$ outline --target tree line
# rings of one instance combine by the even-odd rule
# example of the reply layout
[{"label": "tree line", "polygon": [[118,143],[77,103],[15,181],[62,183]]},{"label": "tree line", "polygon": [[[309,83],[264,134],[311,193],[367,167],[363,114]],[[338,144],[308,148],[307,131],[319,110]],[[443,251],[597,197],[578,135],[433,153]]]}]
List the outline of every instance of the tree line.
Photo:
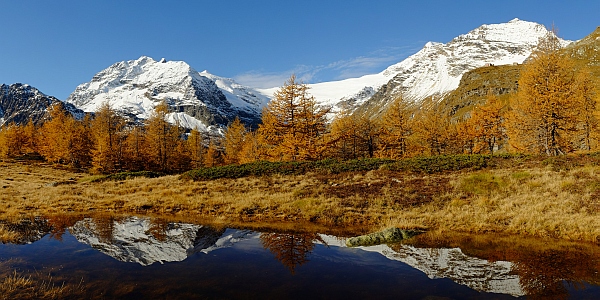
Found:
[{"label": "tree line", "polygon": [[105,102],[92,117],[76,120],[58,106],[49,109],[49,119],[38,128],[31,123],[24,126],[6,125],[0,132],[0,156],[12,157],[30,153],[38,153],[50,162],[95,169],[99,173],[126,171],[149,170],[172,173],[198,168],[227,164],[239,164],[262,160],[275,161],[317,160],[326,158],[351,159],[374,157],[395,159],[413,156],[486,153],[493,154],[499,150],[515,152],[551,155],[560,155],[576,151],[593,151],[598,149],[599,141],[596,88],[589,70],[576,67],[572,59],[559,52],[560,47],[558,39],[550,35],[541,41],[538,49],[524,65],[518,83],[518,91],[510,97],[508,102],[502,101],[490,93],[485,104],[476,106],[468,115],[458,120],[442,112],[441,104],[430,98],[417,105],[400,98],[390,105],[382,116],[376,119],[344,110],[338,113],[330,123],[327,119],[328,108],[319,106],[315,98],[309,94],[307,85],[298,81],[293,74],[277,92],[262,113],[262,122],[256,130],[250,130],[236,118],[227,128],[223,137],[212,137],[196,129],[188,133],[175,124],[167,123],[168,105],[164,102],[157,106],[149,119],[142,125],[130,125]]}]

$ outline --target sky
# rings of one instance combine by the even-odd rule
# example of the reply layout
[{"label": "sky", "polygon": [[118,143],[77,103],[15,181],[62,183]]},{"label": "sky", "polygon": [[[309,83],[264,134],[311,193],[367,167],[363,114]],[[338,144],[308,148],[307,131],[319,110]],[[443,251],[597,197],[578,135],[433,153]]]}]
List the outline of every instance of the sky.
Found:
[{"label": "sky", "polygon": [[134,60],[144,55],[156,59],[183,60],[199,71],[205,70],[217,76],[232,78],[245,85],[261,88],[280,86],[293,73],[307,83],[330,81],[377,73],[415,53],[429,41],[447,43],[453,38],[485,24],[502,23],[516,18],[558,28],[560,37],[571,40],[581,39],[600,26],[600,1],[529,1],[525,0],[479,1],[313,0],[294,1],[288,0],[184,0],[104,1],[58,0],[0,0],[0,84],[27,83],[64,101],[79,84],[89,81],[98,72],[119,61]]}]

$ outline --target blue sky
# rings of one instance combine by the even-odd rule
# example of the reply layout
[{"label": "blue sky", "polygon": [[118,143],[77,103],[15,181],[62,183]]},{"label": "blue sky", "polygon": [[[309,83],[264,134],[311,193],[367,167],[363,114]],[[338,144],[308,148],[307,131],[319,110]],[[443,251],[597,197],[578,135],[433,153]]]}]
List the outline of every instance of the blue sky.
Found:
[{"label": "blue sky", "polygon": [[94,74],[119,61],[136,59],[143,55],[171,60],[183,60],[199,71],[206,70],[218,76],[234,78],[242,83],[258,87],[280,86],[291,73],[295,73],[309,83],[327,81],[376,73],[418,51],[427,41],[446,42],[483,24],[507,22],[514,18],[541,23],[549,27],[554,23],[559,29],[560,37],[573,40],[582,38],[600,26],[600,1],[400,1],[310,0],[298,1],[276,0],[255,1],[251,0],[144,1],[18,0],[0,0],[0,83],[27,83],[63,100],[80,84],[89,81]]}]

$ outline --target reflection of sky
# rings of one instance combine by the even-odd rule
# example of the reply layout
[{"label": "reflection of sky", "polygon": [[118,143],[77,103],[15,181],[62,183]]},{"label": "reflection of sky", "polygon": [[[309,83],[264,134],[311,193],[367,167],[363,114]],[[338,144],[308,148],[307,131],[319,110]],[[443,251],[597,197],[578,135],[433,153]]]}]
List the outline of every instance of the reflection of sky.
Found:
[{"label": "reflection of sky", "polygon": [[[486,285],[480,282],[495,281],[494,277],[512,279],[516,277],[505,276],[504,270],[494,269],[494,264],[481,259],[466,256],[457,248],[448,249],[420,248],[406,246],[390,248],[386,245],[354,248],[345,247],[345,241],[331,236],[321,235],[325,243],[317,242],[306,256],[307,261],[296,265],[293,272],[269,249],[264,249],[260,233],[233,229],[226,229],[213,245],[201,251],[190,253],[183,261],[143,266],[133,263],[125,263],[112,258],[87,245],[80,243],[69,233],[64,234],[62,242],[47,237],[28,245],[0,245],[0,260],[15,258],[20,260],[16,267],[20,270],[52,271],[55,278],[76,284],[83,278],[85,282],[91,284],[90,293],[101,293],[109,297],[123,297],[111,288],[122,287],[130,293],[170,298],[190,292],[199,297],[236,298],[311,298],[318,294],[336,298],[399,298],[420,299],[428,296],[447,297],[459,299],[482,298],[510,299],[509,295],[489,294],[485,292]],[[598,286],[588,286],[582,290],[575,290],[572,285],[567,288],[574,298],[595,298],[600,292]],[[508,288],[515,288],[507,284],[505,293],[520,295]],[[486,291],[501,292],[497,288]]]}]

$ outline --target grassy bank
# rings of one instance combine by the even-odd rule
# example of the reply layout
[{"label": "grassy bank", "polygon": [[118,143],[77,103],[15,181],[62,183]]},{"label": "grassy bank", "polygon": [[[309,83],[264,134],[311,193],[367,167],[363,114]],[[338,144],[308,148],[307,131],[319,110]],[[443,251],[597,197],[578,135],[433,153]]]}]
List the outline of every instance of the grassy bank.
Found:
[{"label": "grassy bank", "polygon": [[[55,169],[39,163],[0,162],[0,217],[5,219],[28,215],[50,215],[68,212],[81,213],[99,212],[164,215],[186,218],[209,218],[221,222],[303,222],[331,226],[363,226],[375,230],[390,226],[397,226],[412,229],[432,229],[476,233],[499,233],[600,242],[600,170],[596,154],[555,158],[520,156],[462,156],[421,158],[398,161],[369,160],[344,162],[326,161],[310,163],[264,163],[197,170],[178,176],[158,176],[145,174],[98,176]],[[0,226],[0,236],[10,237],[10,231]]]}]

